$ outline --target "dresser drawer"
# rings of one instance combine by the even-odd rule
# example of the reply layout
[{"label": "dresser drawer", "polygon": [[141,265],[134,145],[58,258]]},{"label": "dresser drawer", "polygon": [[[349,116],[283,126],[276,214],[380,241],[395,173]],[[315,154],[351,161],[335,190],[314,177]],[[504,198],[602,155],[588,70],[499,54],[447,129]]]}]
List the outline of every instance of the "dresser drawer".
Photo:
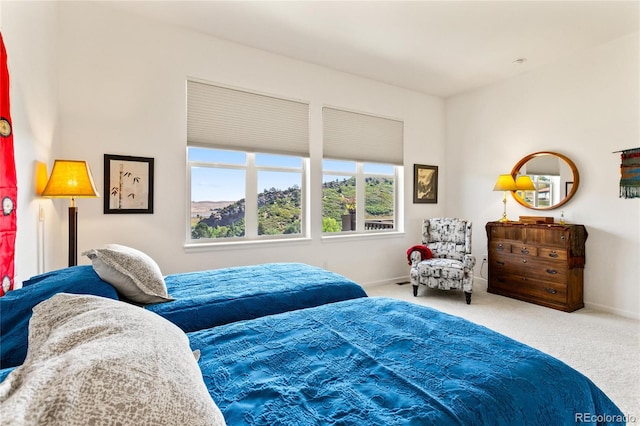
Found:
[{"label": "dresser drawer", "polygon": [[538,256],[538,248],[535,246],[518,244],[515,244],[511,245],[511,253],[522,256],[534,256],[534,257]]},{"label": "dresser drawer", "polygon": [[501,275],[499,274],[491,280],[491,289],[498,293],[514,296],[519,296],[526,299],[534,299],[558,303],[567,303],[567,286],[563,284],[555,282],[551,282],[517,275],[507,274]]},{"label": "dresser drawer", "polygon": [[565,262],[568,258],[566,250],[550,248],[544,248],[539,248],[538,252],[538,256],[545,259],[559,260]]},{"label": "dresser drawer", "polygon": [[507,242],[501,241],[491,241],[489,244],[489,251],[493,253],[510,253],[511,251],[511,244]]},{"label": "dresser drawer", "polygon": [[566,280],[567,270],[566,262],[557,261],[552,259],[548,260],[528,255],[521,255],[493,253],[490,259],[491,261],[489,265],[490,272],[511,273],[526,276],[534,277],[540,279],[552,281],[562,281]]},{"label": "dresser drawer", "polygon": [[567,229],[561,228],[555,228],[547,227],[549,228],[526,229],[526,242],[529,244],[535,244],[540,246],[544,246],[567,247],[569,243],[570,233]]}]

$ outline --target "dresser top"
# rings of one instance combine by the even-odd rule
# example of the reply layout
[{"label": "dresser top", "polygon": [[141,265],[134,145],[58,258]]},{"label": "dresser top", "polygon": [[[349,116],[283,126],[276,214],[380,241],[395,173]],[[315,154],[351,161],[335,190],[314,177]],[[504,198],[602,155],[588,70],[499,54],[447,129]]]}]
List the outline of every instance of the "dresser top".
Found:
[{"label": "dresser top", "polygon": [[494,221],[486,223],[486,227],[494,226],[513,227],[520,227],[536,229],[548,229],[561,230],[565,229],[570,230],[579,227],[585,229],[584,225],[579,224],[541,223],[528,223],[513,221],[504,222]]}]

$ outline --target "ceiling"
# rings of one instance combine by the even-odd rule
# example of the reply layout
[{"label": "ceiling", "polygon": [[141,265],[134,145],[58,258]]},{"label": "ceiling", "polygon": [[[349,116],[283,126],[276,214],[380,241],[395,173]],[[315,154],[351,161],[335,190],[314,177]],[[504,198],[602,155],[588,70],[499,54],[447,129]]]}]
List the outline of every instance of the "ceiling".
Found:
[{"label": "ceiling", "polygon": [[[151,19],[173,24],[237,43],[424,93],[447,97],[497,82],[579,53],[623,36],[638,32],[640,19],[639,1],[401,1],[109,1],[108,6]],[[527,59],[519,64],[516,59]]]}]

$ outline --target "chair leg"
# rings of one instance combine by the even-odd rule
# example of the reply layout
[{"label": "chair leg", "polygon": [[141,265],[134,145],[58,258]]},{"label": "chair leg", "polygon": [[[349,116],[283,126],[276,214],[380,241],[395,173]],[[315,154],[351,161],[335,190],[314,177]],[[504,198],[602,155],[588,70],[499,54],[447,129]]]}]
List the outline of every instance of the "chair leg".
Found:
[{"label": "chair leg", "polygon": [[416,297],[417,297],[418,290],[418,286],[413,286],[413,296]]},{"label": "chair leg", "polygon": [[472,293],[470,292],[465,292],[466,302],[468,304],[470,304],[471,300],[471,297]]}]

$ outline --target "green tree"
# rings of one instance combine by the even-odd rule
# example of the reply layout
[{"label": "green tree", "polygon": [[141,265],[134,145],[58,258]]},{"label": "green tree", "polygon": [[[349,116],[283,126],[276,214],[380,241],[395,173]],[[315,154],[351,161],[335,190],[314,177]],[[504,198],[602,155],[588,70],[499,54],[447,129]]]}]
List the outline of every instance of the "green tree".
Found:
[{"label": "green tree", "polygon": [[192,231],[192,239],[211,238],[213,237],[212,228],[207,225],[206,223],[202,222],[198,222],[197,224]]},{"label": "green tree", "polygon": [[341,224],[338,223],[334,218],[330,217],[324,217],[322,220],[322,231],[325,232],[340,232],[342,229]]}]

